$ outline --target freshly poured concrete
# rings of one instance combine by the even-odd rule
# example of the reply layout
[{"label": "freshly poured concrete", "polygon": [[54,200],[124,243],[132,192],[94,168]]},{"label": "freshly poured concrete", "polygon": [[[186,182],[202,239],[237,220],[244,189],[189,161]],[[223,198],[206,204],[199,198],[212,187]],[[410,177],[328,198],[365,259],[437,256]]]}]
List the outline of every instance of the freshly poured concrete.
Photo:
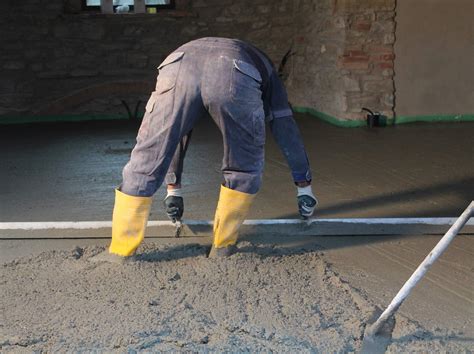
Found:
[{"label": "freshly poured concrete", "polygon": [[[3,352],[40,349],[56,351],[95,350],[123,352],[128,350],[221,351],[352,351],[360,349],[363,329],[376,306],[386,306],[398,289],[440,237],[349,237],[327,238],[304,237],[294,238],[280,236],[241,240],[239,254],[224,260],[210,260],[204,257],[209,249],[203,239],[153,240],[140,247],[138,261],[125,265],[92,263],[87,260],[103,249],[97,246],[106,242],[95,240],[69,240],[59,244],[52,241],[2,240],[8,254],[18,246],[25,253],[39,254],[16,259],[3,265],[0,271],[0,286],[4,295],[0,300],[0,307],[5,320],[0,325],[0,347]],[[474,350],[472,259],[474,251],[470,236],[459,236],[397,313],[393,341],[388,349],[392,352],[461,352]],[[1,255],[5,261],[12,257]]]},{"label": "freshly poured concrete", "polygon": [[[108,243],[108,239],[46,240],[0,240],[0,288],[3,296],[0,301],[0,350],[7,351],[44,349],[71,350],[101,348],[107,351],[133,349],[166,350],[205,350],[349,351],[358,349],[366,320],[375,306],[385,307],[441,236],[399,236],[297,237],[290,235],[256,235],[243,238],[242,253],[220,263],[204,258],[207,248],[191,244],[209,245],[210,238],[152,239],[140,248],[141,261],[123,268],[89,264],[88,258]],[[320,200],[319,217],[405,217],[457,216],[474,197],[473,124],[415,125],[373,130],[336,128],[303,116],[299,118],[315,176],[315,190]],[[0,221],[55,221],[110,220],[114,186],[120,182],[120,171],[132,146],[134,129],[116,123],[2,128],[0,143]],[[391,351],[474,351],[474,346],[474,260],[473,236],[463,235],[457,238],[400,309]],[[218,133],[212,125],[204,124],[197,128],[186,165],[186,217],[190,219],[212,219],[217,197],[221,148]],[[271,141],[268,145],[264,184],[249,218],[295,218],[295,192],[283,159]],[[164,195],[161,189],[155,201],[152,219],[165,219],[160,201]]]}]

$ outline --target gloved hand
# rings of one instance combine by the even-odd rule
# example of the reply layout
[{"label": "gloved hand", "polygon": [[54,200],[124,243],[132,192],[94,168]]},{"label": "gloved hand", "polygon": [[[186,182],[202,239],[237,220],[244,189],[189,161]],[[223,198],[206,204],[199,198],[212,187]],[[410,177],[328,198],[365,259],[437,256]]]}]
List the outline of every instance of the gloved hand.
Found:
[{"label": "gloved hand", "polygon": [[167,215],[174,223],[182,218],[184,210],[184,201],[182,195],[181,197],[180,189],[174,189],[172,190],[168,190],[168,194],[164,200],[165,211]]},{"label": "gloved hand", "polygon": [[305,187],[297,187],[297,200],[299,213],[301,217],[305,219],[313,215],[315,209],[318,203],[317,199],[313,193],[310,185]]}]

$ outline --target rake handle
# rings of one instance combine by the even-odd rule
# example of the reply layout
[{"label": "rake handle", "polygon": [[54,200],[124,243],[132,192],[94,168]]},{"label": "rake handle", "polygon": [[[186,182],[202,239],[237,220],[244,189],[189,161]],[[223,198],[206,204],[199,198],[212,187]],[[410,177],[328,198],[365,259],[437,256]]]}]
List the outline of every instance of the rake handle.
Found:
[{"label": "rake handle", "polygon": [[406,298],[408,297],[412,290],[422,278],[436,260],[447,248],[454,238],[474,213],[474,202],[473,200],[461,215],[422,262],[411,276],[402,287],[389,305],[373,325],[370,326],[367,331],[371,335],[376,335],[383,325],[398,309]]}]

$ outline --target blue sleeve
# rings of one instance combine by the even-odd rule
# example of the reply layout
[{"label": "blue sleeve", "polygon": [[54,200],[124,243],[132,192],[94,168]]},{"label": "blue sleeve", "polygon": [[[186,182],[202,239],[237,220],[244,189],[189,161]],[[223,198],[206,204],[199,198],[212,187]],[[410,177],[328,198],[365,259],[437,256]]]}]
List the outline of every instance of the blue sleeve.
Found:
[{"label": "blue sleeve", "polygon": [[300,132],[292,115],[284,117],[274,118],[269,123],[270,129],[276,141],[287,161],[292,173],[293,180],[296,182],[311,181],[312,178],[309,163]]},{"label": "blue sleeve", "polygon": [[287,92],[283,84],[276,71],[274,70],[269,80],[268,91],[269,97],[268,101],[270,108],[271,114],[271,118],[279,118],[283,117],[292,116],[293,114],[292,110],[288,102]]},{"label": "blue sleeve", "polygon": [[287,161],[292,173],[293,181],[298,182],[311,181],[312,177],[308,160],[300,132],[293,117],[293,113],[289,103],[286,90],[276,71],[274,71],[269,80],[267,100],[270,112],[269,119],[270,130]]}]

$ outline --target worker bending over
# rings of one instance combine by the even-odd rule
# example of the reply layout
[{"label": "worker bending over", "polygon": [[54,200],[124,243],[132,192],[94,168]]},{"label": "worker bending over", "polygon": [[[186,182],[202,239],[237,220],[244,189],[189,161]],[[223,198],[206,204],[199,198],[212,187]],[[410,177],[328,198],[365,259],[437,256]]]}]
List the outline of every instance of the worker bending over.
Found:
[{"label": "worker bending over", "polygon": [[318,203],[311,189],[311,176],[309,164],[299,131],[294,120],[285,89],[268,57],[258,49],[243,41],[223,38],[202,38],[183,45],[168,56],[160,65],[155,89],[146,105],[146,110],[130,160],[123,169],[123,182],[116,191],[113,215],[112,238],[107,257],[127,257],[133,255],[144,237],[153,195],[166,179],[168,193],[165,203],[168,215],[175,220],[183,215],[183,203],[180,188],[183,161],[192,128],[200,117],[208,113],[218,126],[223,136],[224,154],[222,170],[223,180],[214,221],[214,237],[210,257],[228,256],[234,251],[239,229],[247,215],[253,200],[261,185],[264,160],[265,126],[267,122],[290,167],[297,190],[297,201],[301,217],[310,217]]}]

